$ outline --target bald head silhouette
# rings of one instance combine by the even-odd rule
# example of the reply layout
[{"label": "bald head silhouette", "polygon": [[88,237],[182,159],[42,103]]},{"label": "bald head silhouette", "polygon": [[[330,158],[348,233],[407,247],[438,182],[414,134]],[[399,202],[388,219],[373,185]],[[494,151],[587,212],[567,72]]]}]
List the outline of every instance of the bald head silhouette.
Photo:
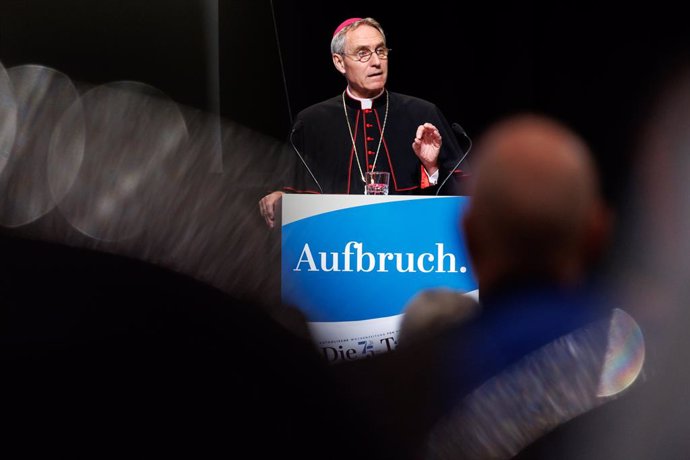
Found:
[{"label": "bald head silhouette", "polygon": [[554,120],[543,116],[524,114],[508,118],[490,127],[480,139],[476,152],[478,160],[469,208],[463,219],[463,225],[480,292],[485,292],[500,283],[539,279],[564,285],[576,284],[583,279],[604,248],[610,228],[610,217],[599,189],[597,172],[586,143],[571,130]]}]

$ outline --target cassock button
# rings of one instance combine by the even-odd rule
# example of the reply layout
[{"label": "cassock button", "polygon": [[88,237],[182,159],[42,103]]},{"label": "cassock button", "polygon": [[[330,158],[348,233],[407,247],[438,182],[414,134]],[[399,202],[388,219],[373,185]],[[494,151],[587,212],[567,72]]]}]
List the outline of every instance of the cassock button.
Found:
[{"label": "cassock button", "polygon": [[371,169],[369,170],[373,169],[373,165],[371,163],[369,166],[368,164],[368,169]]},{"label": "cassock button", "polygon": [[369,155],[373,155],[376,153],[373,151],[369,150],[368,153]]},{"label": "cassock button", "polygon": [[369,128],[373,127],[373,124],[369,123],[366,123],[366,127]]},{"label": "cassock button", "polygon": [[367,141],[373,141],[374,139],[373,137],[369,136],[367,137]]}]

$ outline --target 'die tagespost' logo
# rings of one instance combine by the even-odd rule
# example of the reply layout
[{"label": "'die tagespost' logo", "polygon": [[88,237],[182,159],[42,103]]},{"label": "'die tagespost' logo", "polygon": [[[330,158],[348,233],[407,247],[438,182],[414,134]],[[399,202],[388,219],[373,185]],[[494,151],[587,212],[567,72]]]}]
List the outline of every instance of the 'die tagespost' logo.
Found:
[{"label": "'die tagespost' logo", "polygon": [[380,273],[394,272],[403,273],[466,273],[467,269],[465,265],[459,266],[456,255],[451,252],[447,252],[443,243],[435,243],[435,247],[428,252],[417,253],[409,252],[372,252],[366,251],[362,242],[348,241],[341,252],[314,251],[308,243],[304,243],[301,253],[292,271],[297,272],[305,270],[311,272],[370,272],[374,271]]}]

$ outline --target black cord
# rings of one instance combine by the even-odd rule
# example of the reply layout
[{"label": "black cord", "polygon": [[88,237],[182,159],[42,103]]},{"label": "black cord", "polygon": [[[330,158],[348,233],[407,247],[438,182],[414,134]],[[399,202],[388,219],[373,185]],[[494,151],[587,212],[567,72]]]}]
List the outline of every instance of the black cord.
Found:
[{"label": "black cord", "polygon": [[285,94],[286,98],[290,126],[294,125],[293,124],[293,119],[290,100],[289,95],[282,54],[279,37],[273,2],[272,0],[270,2],[275,35],[282,76],[284,89]]}]

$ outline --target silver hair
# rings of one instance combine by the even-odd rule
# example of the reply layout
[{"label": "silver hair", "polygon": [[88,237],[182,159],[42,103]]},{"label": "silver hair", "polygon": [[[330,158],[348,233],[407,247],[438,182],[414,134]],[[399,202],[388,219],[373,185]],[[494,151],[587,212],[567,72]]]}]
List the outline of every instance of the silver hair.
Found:
[{"label": "silver hair", "polygon": [[374,18],[367,17],[348,25],[341,30],[332,38],[331,45],[331,54],[345,54],[345,40],[347,32],[357,28],[362,25],[368,25],[377,29],[381,33],[385,46],[386,40],[385,34],[380,24]]}]

